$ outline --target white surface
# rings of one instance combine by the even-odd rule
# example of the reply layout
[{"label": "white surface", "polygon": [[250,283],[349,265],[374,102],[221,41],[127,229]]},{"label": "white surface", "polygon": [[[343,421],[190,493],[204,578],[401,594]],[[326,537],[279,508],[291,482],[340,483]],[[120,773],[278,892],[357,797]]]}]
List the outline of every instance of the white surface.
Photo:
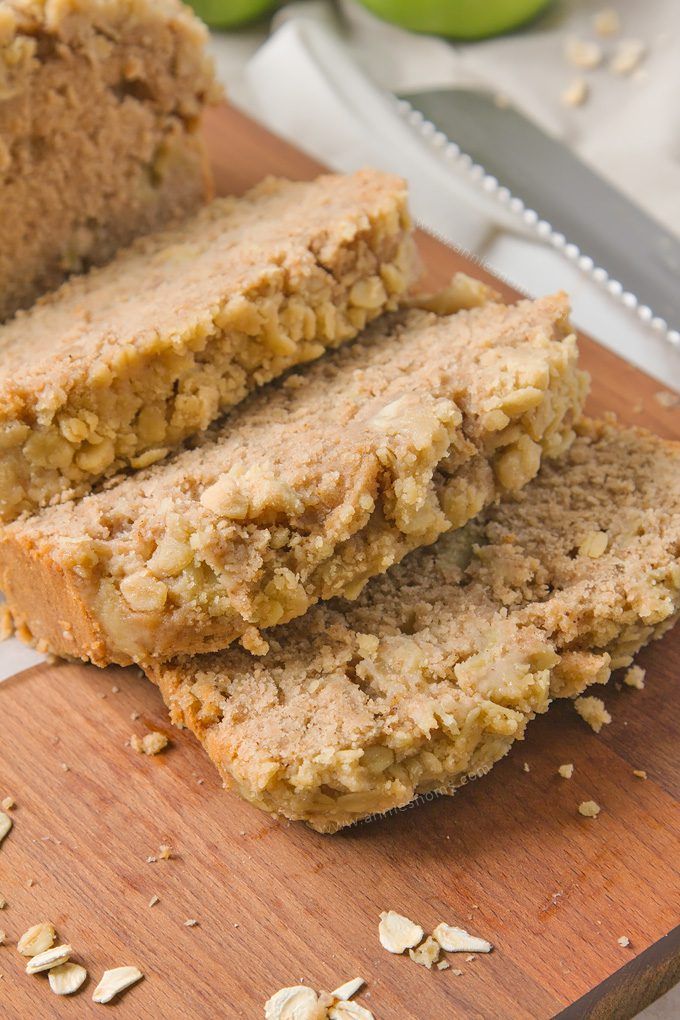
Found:
[{"label": "white surface", "polygon": [[574,321],[601,341],[664,382],[680,385],[680,353],[553,249],[531,238],[497,201],[470,184],[467,174],[424,147],[418,135],[398,118],[384,89],[399,90],[441,84],[471,84],[508,97],[547,129],[561,137],[654,214],[680,231],[680,167],[677,144],[679,114],[668,97],[680,87],[680,61],[673,59],[670,28],[674,22],[680,31],[680,5],[664,0],[646,4],[620,2],[624,33],[646,41],[649,53],[639,74],[624,80],[603,69],[591,73],[592,97],[583,109],[564,109],[559,98],[564,87],[577,73],[561,56],[568,35],[592,36],[591,17],[598,7],[588,0],[557,4],[551,14],[523,33],[468,46],[455,46],[438,39],[415,36],[379,22],[353,3],[343,4],[344,20],[335,19],[331,5],[317,0],[288,6],[276,17],[272,37],[252,31],[237,37],[237,52],[231,35],[214,37],[220,75],[229,87],[232,100],[280,134],[336,169],[351,170],[368,163],[399,172],[409,179],[416,218],[454,244],[477,255],[513,284],[533,295],[564,287],[572,296]]}]

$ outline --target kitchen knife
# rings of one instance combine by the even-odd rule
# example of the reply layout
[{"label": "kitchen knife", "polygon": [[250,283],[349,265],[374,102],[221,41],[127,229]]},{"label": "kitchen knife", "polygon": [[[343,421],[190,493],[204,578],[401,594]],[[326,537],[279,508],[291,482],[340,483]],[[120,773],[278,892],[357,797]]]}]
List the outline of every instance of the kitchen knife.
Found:
[{"label": "kitchen knife", "polygon": [[461,87],[409,93],[400,97],[399,110],[435,148],[452,149],[457,158],[475,162],[472,168],[487,192],[494,192],[543,237],[563,252],[646,321],[667,334],[672,344],[680,345],[680,240],[570,152],[564,144],[548,135],[512,106],[499,105],[490,94]]}]

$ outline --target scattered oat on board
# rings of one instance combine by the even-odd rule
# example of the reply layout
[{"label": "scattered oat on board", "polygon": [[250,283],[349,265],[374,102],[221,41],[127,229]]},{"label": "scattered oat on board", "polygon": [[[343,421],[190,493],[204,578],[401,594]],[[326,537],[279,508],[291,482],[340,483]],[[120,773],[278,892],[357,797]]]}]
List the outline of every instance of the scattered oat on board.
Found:
[{"label": "scattered oat on board", "polygon": [[389,953],[401,954],[421,942],[425,934],[423,928],[402,915],[391,910],[380,914],[379,937],[381,944]]},{"label": "scattered oat on board", "polygon": [[4,812],[0,811],[0,845],[12,828],[13,824],[12,819]]},{"label": "scattered oat on board", "polygon": [[635,769],[633,771],[633,775],[638,778],[643,780],[647,780],[647,773],[645,770]]},{"label": "scattered oat on board", "polygon": [[156,905],[160,900],[158,896],[154,894],[150,899],[148,903],[148,907],[152,907]]},{"label": "scattered oat on board", "polygon": [[142,972],[134,966],[124,966],[105,971],[92,996],[94,1002],[103,1004],[109,1002],[116,996],[144,977]]},{"label": "scattered oat on board", "polygon": [[361,976],[346,982],[334,990],[329,994],[335,999],[340,1000],[349,1000],[366,984],[365,980]]},{"label": "scattered oat on board", "polygon": [[63,944],[46,950],[32,957],[28,962],[25,969],[27,974],[36,974],[60,965],[67,962],[72,952],[72,947],[68,944]]},{"label": "scattered oat on board", "polygon": [[327,1011],[319,1002],[319,997],[313,989],[302,985],[279,989],[265,1004],[264,1010],[265,1020],[286,1020],[291,1017],[297,1020],[322,1020]]},{"label": "scattered oat on board", "polygon": [[56,931],[54,925],[50,922],[40,922],[27,930],[20,938],[17,944],[17,949],[20,954],[29,957],[34,957],[42,953],[53,946],[56,936]]},{"label": "scattered oat on board", "polygon": [[441,947],[447,952],[469,952],[490,953],[493,947],[491,943],[486,940],[473,936],[463,929],[442,922],[433,930],[433,935]]},{"label": "scattered oat on board", "polygon": [[76,992],[83,984],[87,976],[87,971],[83,966],[71,962],[67,962],[51,969],[48,973],[49,984],[52,991],[58,995],[70,995]]}]

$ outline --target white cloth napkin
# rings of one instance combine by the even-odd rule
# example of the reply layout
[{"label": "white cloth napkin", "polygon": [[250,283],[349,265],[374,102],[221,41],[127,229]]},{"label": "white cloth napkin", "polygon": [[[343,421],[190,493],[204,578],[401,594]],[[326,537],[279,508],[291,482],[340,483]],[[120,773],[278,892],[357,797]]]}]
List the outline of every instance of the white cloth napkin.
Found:
[{"label": "white cloth napkin", "polygon": [[[680,30],[680,5],[667,0],[641,5],[633,0],[619,3],[623,34],[643,40],[648,50],[641,70],[631,78],[616,76],[602,68],[588,74],[592,94],[586,106],[568,110],[559,101],[563,89],[579,73],[565,62],[563,51],[567,37],[595,38],[591,21],[598,8],[591,0],[557,4],[544,17],[523,32],[471,45],[456,45],[431,37],[414,35],[379,21],[353,2],[343,2],[339,18],[332,3],[317,0],[289,5],[274,19],[272,34],[244,66],[234,58],[230,36],[216,37],[217,62],[233,101],[272,129],[335,169],[351,170],[368,163],[403,174],[409,181],[415,218],[453,244],[483,259],[498,273],[530,295],[565,288],[572,296],[575,323],[662,381],[680,384],[680,353],[559,254],[528,231],[506,209],[471,182],[467,173],[431,151],[399,116],[389,92],[443,84],[470,85],[503,95],[552,133],[562,138],[597,168],[659,218],[680,230],[680,114],[670,98],[680,87],[680,61],[675,60],[673,26]],[[240,38],[240,48],[257,45],[256,34]],[[600,40],[610,54],[617,40]]]}]

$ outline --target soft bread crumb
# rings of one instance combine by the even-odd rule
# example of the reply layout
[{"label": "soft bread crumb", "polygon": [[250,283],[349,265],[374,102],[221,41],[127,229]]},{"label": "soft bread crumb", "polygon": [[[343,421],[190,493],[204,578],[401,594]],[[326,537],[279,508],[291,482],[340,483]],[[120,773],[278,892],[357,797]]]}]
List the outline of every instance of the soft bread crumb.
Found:
[{"label": "soft bread crumb", "polygon": [[572,777],[574,769],[574,765],[570,763],[566,764],[559,765],[558,772],[562,778],[569,779]]},{"label": "soft bread crumb", "polygon": [[409,956],[412,961],[429,969],[438,961],[441,951],[441,947],[437,940],[429,935],[418,947],[409,949]]},{"label": "soft bread crumb", "polygon": [[637,665],[634,665],[629,668],[624,676],[624,683],[628,686],[640,690],[644,689],[645,683],[644,683],[646,672],[645,670]]},{"label": "soft bread crumb", "polygon": [[593,696],[580,697],[575,700],[574,705],[576,711],[583,720],[597,733],[599,733],[603,725],[611,723],[611,716],[601,699]]},{"label": "soft bread crumb", "polygon": [[169,740],[164,734],[157,731],[152,731],[141,738],[135,735],[130,738],[130,745],[137,753],[152,756],[158,754],[168,746]]},{"label": "soft bread crumb", "polygon": [[590,800],[579,803],[578,810],[583,817],[594,818],[600,813],[600,807],[594,800]]}]

